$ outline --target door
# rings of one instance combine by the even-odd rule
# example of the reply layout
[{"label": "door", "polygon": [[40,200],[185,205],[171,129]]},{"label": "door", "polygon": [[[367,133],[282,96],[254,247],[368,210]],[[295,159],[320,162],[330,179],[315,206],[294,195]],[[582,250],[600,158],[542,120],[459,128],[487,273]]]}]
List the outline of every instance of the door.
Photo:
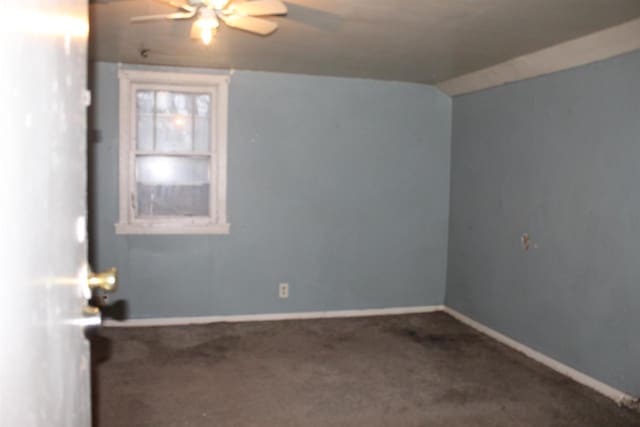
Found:
[{"label": "door", "polygon": [[1,305],[0,318],[0,425],[8,427],[46,426],[63,427],[90,427],[90,368],[89,345],[83,330],[86,323],[96,322],[96,318],[82,316],[88,293],[87,281],[86,132],[87,39],[88,35],[87,2],[82,0],[21,0],[4,3],[0,24],[0,220]]}]

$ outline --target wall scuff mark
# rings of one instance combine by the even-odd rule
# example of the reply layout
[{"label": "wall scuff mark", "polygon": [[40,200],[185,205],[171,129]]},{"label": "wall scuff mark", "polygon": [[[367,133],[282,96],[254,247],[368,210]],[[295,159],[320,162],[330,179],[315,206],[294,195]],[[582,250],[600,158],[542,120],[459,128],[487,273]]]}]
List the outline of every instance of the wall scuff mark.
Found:
[{"label": "wall scuff mark", "polygon": [[522,247],[525,251],[527,251],[532,248],[537,250],[538,246],[538,245],[532,241],[528,233],[524,233],[521,237],[521,241]]}]

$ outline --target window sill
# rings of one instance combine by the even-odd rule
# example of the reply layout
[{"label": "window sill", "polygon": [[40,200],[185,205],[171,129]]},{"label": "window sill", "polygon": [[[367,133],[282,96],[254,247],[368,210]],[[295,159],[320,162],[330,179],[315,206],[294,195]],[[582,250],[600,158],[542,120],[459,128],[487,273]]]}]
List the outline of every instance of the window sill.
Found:
[{"label": "window sill", "polygon": [[157,224],[149,225],[118,223],[115,226],[115,232],[119,235],[203,235],[207,234],[212,235],[226,235],[230,234],[230,224],[196,225]]}]

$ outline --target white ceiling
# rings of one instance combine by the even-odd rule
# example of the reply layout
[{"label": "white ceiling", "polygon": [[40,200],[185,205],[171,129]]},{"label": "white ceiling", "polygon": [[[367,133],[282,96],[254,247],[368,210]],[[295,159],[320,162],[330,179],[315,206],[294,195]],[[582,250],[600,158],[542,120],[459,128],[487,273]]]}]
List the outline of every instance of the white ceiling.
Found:
[{"label": "white ceiling", "polygon": [[[474,71],[544,48],[640,17],[640,0],[287,0],[289,16],[273,18],[281,27],[272,36],[262,37],[223,27],[210,47],[189,40],[190,21],[165,21],[131,24],[128,18],[142,14],[172,12],[173,8],[153,0],[98,0],[90,6],[91,25],[90,48],[92,60],[147,64],[243,69],[409,81],[433,84]],[[145,59],[140,54],[142,48],[149,50]]]}]

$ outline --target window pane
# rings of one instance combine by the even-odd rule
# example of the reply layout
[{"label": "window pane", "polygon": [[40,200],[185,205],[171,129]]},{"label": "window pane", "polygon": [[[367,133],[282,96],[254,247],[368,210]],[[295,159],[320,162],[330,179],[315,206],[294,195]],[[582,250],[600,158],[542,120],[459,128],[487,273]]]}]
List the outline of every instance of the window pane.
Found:
[{"label": "window pane", "polygon": [[156,138],[155,151],[164,152],[189,152],[193,151],[192,130],[192,117],[183,115],[159,116],[156,117]]},{"label": "window pane", "polygon": [[195,96],[195,117],[194,122],[195,126],[194,133],[194,150],[198,152],[209,152],[211,143],[210,128],[211,115],[210,112],[211,96],[208,94],[200,94]]},{"label": "window pane", "polygon": [[136,91],[136,113],[137,119],[136,140],[137,150],[153,150],[153,121],[154,99],[154,93],[151,91]]},{"label": "window pane", "polygon": [[206,94],[201,94],[196,96],[196,115],[203,117],[208,117],[210,114],[210,95]]},{"label": "window pane", "polygon": [[138,113],[149,114],[153,113],[154,107],[154,95],[152,91],[137,91],[136,96],[136,104]]},{"label": "window pane", "polygon": [[193,97],[195,95],[188,93],[183,93],[163,91],[156,91],[156,107],[155,112],[158,114],[192,115]]},{"label": "window pane", "polygon": [[192,115],[194,99],[194,94],[163,91],[158,91],[156,94],[156,133],[155,150],[162,152],[190,152],[194,150],[193,131],[193,119]]},{"label": "window pane", "polygon": [[141,151],[149,151],[153,150],[153,119],[152,115],[138,115],[137,122],[137,126],[136,141],[137,149]]},{"label": "window pane", "polygon": [[159,91],[155,93],[156,100],[155,107],[155,113],[166,114],[171,114],[171,104],[172,106],[171,97],[171,93],[166,91]]},{"label": "window pane", "polygon": [[195,117],[195,131],[194,135],[195,141],[195,145],[194,150],[197,152],[209,152],[211,142],[209,125],[210,121],[208,117]]},{"label": "window pane", "polygon": [[146,156],[137,156],[136,161],[136,187],[137,191],[136,216],[140,217],[161,216],[209,216],[209,194],[210,182],[209,157],[198,157]]}]

